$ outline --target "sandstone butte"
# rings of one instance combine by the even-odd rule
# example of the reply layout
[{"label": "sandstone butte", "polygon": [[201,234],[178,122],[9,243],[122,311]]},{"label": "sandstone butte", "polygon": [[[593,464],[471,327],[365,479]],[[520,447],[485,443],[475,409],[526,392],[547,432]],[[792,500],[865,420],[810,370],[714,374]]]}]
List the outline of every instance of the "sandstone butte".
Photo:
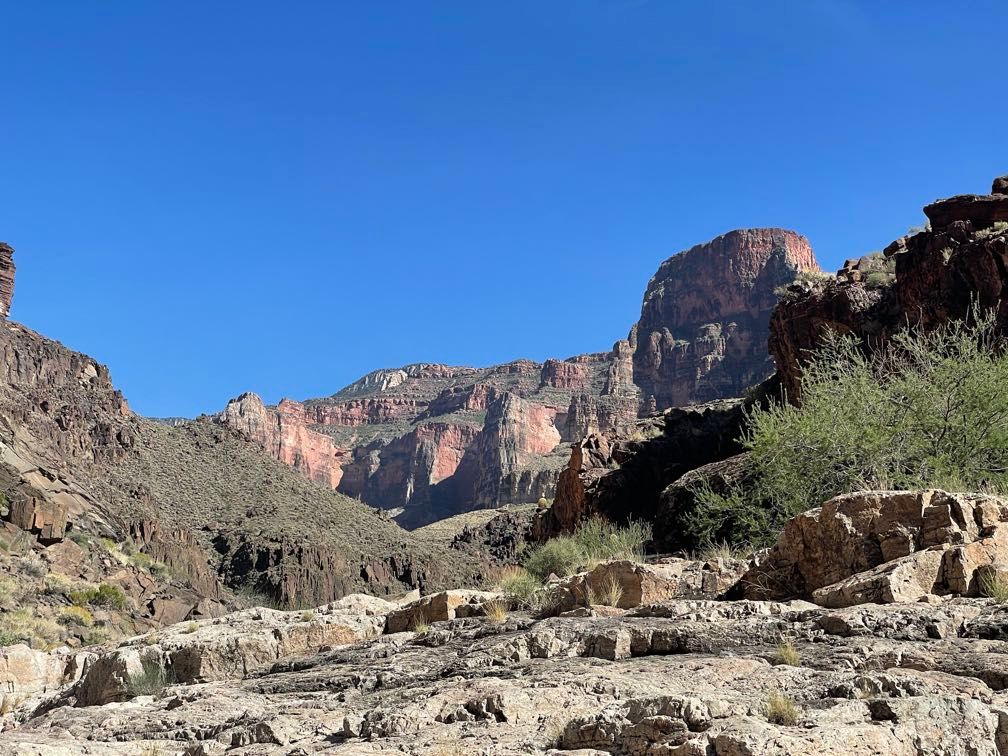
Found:
[{"label": "sandstone butte", "polygon": [[618,340],[611,351],[537,363],[522,360],[482,369],[426,363],[373,372],[328,398],[298,402],[286,399],[272,408],[251,392],[232,400],[217,419],[311,479],[383,509],[402,509],[398,522],[407,526],[419,525],[463,511],[553,498],[560,473],[568,463],[569,446],[591,433],[620,433],[641,416],[672,407],[737,396],[775,370],[766,348],[766,334],[777,291],[803,273],[820,270],[806,238],[781,228],[735,230],[663,261],[646,289],[639,319],[625,340]]}]

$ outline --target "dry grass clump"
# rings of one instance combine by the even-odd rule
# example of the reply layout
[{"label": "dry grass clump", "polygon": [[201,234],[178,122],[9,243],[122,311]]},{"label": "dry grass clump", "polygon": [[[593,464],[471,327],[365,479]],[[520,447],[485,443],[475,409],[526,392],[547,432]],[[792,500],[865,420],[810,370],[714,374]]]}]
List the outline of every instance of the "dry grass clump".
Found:
[{"label": "dry grass clump", "polygon": [[617,579],[610,575],[606,577],[606,580],[602,582],[602,590],[599,596],[600,603],[604,606],[609,607],[618,607],[623,596],[623,587]]},{"label": "dry grass clump", "polygon": [[86,608],[79,606],[64,607],[60,610],[58,620],[61,624],[69,626],[86,627],[90,627],[94,625],[94,618],[91,612]]},{"label": "dry grass clump", "polygon": [[782,694],[776,693],[769,693],[764,708],[764,713],[769,723],[785,726],[795,726],[800,718],[801,712],[794,700]]},{"label": "dry grass clump", "polygon": [[409,630],[419,635],[426,634],[430,629],[430,625],[423,611],[418,609],[414,613]]},{"label": "dry grass clump", "polygon": [[775,663],[779,665],[784,665],[796,667],[800,665],[800,654],[791,641],[785,639],[777,646],[775,658]]},{"label": "dry grass clump", "polygon": [[493,624],[502,624],[508,619],[508,609],[506,604],[503,600],[497,599],[493,599],[483,604],[484,613],[488,620]]},{"label": "dry grass clump", "polygon": [[979,587],[981,595],[992,599],[998,604],[1008,603],[1008,576],[991,569],[989,569],[980,574]]},{"label": "dry grass clump", "polygon": [[40,617],[35,617],[27,607],[0,614],[0,646],[6,646],[24,643],[35,649],[48,650],[54,647],[60,639],[62,634],[59,627],[53,621]]},{"label": "dry grass clump", "polygon": [[501,571],[499,579],[495,588],[497,592],[502,593],[513,608],[535,611],[543,607],[546,599],[546,593],[542,582],[534,575],[523,568],[515,566],[508,566]]}]

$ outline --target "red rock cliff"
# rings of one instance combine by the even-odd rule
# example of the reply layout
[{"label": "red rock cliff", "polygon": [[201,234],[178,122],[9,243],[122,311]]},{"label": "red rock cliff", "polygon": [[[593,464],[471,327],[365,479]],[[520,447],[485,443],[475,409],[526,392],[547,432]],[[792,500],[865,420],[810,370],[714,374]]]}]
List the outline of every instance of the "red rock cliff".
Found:
[{"label": "red rock cliff", "polygon": [[647,403],[654,396],[653,410],[739,395],[774,371],[766,348],[767,324],[777,300],[775,289],[794,280],[799,272],[820,270],[807,240],[790,230],[766,228],[733,231],[665,260],[647,287],[640,318],[629,336],[633,354],[633,379]]}]

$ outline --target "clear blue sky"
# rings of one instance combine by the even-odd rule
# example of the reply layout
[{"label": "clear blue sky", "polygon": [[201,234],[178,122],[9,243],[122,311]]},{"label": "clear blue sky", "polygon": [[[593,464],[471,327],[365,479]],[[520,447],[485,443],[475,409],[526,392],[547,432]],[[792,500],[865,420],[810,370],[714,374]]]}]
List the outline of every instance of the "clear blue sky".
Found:
[{"label": "clear blue sky", "polygon": [[606,350],[636,319],[644,286],[662,259],[735,227],[779,225],[807,234],[825,267],[882,246],[922,219],[921,204],[954,192],[987,191],[993,175],[1008,172],[1008,99],[1004,92],[1008,3],[823,1],[695,3],[648,0],[372,2],[30,2],[2,0],[3,61],[0,65],[0,237],[17,248],[18,275],[13,318],[107,363],[136,411],[151,415],[189,415],[218,409],[233,395],[253,389],[269,400],[327,395],[371,369],[421,361],[480,364]]}]

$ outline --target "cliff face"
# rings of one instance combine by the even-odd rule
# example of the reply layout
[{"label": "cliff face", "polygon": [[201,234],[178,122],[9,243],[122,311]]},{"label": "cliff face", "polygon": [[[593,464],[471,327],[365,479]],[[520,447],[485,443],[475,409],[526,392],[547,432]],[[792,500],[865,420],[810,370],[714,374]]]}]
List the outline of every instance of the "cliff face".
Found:
[{"label": "cliff face", "polygon": [[782,229],[753,229],[734,231],[675,256],[663,263],[647,287],[640,317],[628,339],[633,350],[633,379],[646,399],[654,397],[656,410],[741,395],[745,389],[760,382],[774,370],[766,348],[767,321],[777,301],[776,288],[794,281],[799,272],[820,270],[806,238]]},{"label": "cliff face", "polygon": [[13,260],[14,249],[7,244],[0,241],[0,317],[6,317],[9,313],[13,298],[15,267]]},{"label": "cliff face", "polygon": [[[926,329],[967,316],[974,305],[995,311],[1002,327],[1008,329],[1008,176],[995,180],[990,195],[962,195],[930,204],[923,210],[930,220],[930,228],[896,240],[881,253],[848,260],[835,276],[809,276],[789,284],[769,318],[769,348],[778,372],[748,393],[745,402],[765,402],[783,395],[799,403],[802,365],[819,346],[825,329],[857,337],[867,349],[878,347],[909,323]],[[737,439],[745,427],[744,402],[715,402],[708,405],[669,410],[640,420],[630,432],[592,432],[575,448],[568,466],[559,477],[554,506],[537,516],[532,528],[535,539],[570,530],[587,515],[599,514],[613,520],[644,519],[654,524],[656,548],[670,550],[698,545],[682,542],[677,525],[695,502],[693,491],[700,483],[723,488],[726,483],[743,481],[751,472]],[[701,321],[740,304],[735,295],[726,295],[721,303],[676,298],[664,309],[661,279],[672,280],[667,272],[685,263],[670,261],[649,288],[655,317]],[[803,270],[816,270],[802,243],[781,235],[778,260],[791,260]],[[659,380],[649,385],[635,362],[635,379],[645,385],[671,386]],[[754,307],[761,308],[769,301],[762,284]],[[765,251],[771,235],[757,235]],[[756,280],[750,271],[743,279]]]},{"label": "cliff face", "polygon": [[792,282],[800,271],[819,271],[806,239],[792,232],[779,229],[753,229],[733,232],[665,260],[647,288],[638,324],[609,351],[541,363],[523,360],[483,369],[426,363],[373,372],[330,397],[267,407],[246,395],[233,401],[217,419],[304,475],[384,509],[403,509],[399,522],[414,526],[468,509],[531,501],[552,496],[570,455],[566,446],[591,434],[612,434],[629,429],[638,416],[673,406],[735,396],[767,377],[773,368],[766,349],[766,330],[777,287]]},{"label": "cliff face", "polygon": [[926,328],[966,316],[973,303],[985,309],[994,308],[1002,325],[1008,326],[1008,183],[1003,177],[994,181],[991,195],[962,195],[930,204],[923,209],[930,221],[929,229],[898,239],[884,249],[884,257],[867,257],[848,261],[835,277],[814,284],[792,287],[771,317],[769,346],[788,396],[794,401],[800,400],[801,363],[818,346],[824,329],[855,335],[866,344],[883,344],[893,332],[911,323]]}]

